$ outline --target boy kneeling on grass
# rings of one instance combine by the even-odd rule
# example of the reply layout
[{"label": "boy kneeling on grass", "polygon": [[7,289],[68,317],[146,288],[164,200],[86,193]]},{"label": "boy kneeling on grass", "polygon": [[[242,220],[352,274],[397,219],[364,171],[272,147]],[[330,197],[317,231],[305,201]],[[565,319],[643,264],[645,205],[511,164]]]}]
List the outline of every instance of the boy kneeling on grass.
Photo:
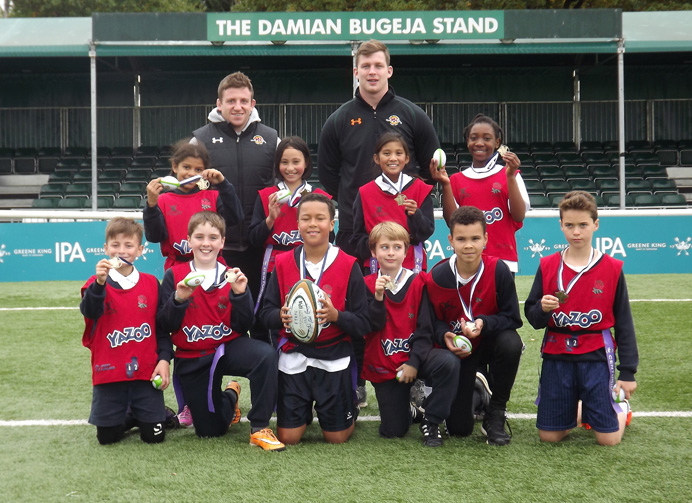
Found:
[{"label": "boy kneeling on grass", "polygon": [[[329,243],[329,237],[335,226],[335,204],[323,194],[311,193],[301,197],[297,210],[298,228],[304,245],[277,256],[274,272],[269,282],[260,318],[266,328],[279,332],[279,397],[277,405],[277,431],[279,439],[286,444],[298,444],[313,418],[313,403],[324,439],[331,443],[347,442],[353,432],[358,411],[356,400],[354,376],[355,360],[351,340],[370,331],[368,319],[365,286],[360,268],[355,258]],[[290,333],[289,324],[292,320],[285,302],[290,289],[301,279],[310,279],[326,293],[321,306],[316,312],[321,331],[312,343],[302,343]]]},{"label": "boy kneeling on grass", "polygon": [[[172,344],[167,334],[157,328],[156,322],[159,294],[159,282],[154,276],[139,272],[133,264],[142,253],[143,226],[130,219],[116,218],[107,223],[104,250],[109,259],[102,259],[96,265],[96,273],[82,286],[80,310],[86,321],[82,344],[91,350],[93,393],[91,412],[89,422],[97,427],[97,438],[100,444],[111,444],[119,441],[128,429],[139,425],[140,437],[145,443],[158,443],[164,441],[166,413],[163,392],[169,383],[169,363],[172,356]],[[161,377],[160,389],[153,388],[151,381],[157,376]]]},{"label": "boy kneeling on grass", "polygon": [[[620,442],[630,415],[628,400],[637,387],[634,377],[638,364],[638,350],[622,262],[598,251],[592,247],[592,236],[599,226],[597,206],[592,195],[582,191],[573,191],[566,194],[559,205],[561,227],[569,246],[564,250],[541,259],[525,308],[526,318],[535,329],[546,328],[542,348],[543,361],[539,389],[537,424],[541,441],[553,442],[562,441],[577,424],[579,400],[582,402],[582,421],[593,429],[600,445],[616,445]],[[615,381],[615,350],[617,346],[619,378]],[[611,328],[615,328],[615,338],[611,333]],[[620,400],[621,390],[625,397]]]},{"label": "boy kneeling on grass", "polygon": [[[232,380],[222,392],[221,382],[224,375],[239,375],[249,378],[252,397],[252,407],[247,415],[251,428],[250,444],[268,451],[283,451],[285,447],[268,427],[276,400],[277,386],[277,356],[272,347],[264,342],[249,338],[246,333],[253,324],[254,317],[252,296],[247,288],[247,277],[237,268],[228,268],[217,260],[224,245],[226,225],[222,217],[212,211],[203,211],[192,215],[188,225],[188,240],[194,256],[193,261],[176,264],[165,273],[161,289],[162,306],[157,318],[161,328],[169,332],[176,347],[174,371],[180,382],[185,403],[189,406],[196,434],[201,437],[217,437],[225,434],[231,425],[239,422],[241,415],[239,405],[240,384]],[[204,275],[200,285],[186,284],[185,279],[192,272]]]},{"label": "boy kneeling on grass", "polygon": [[[456,393],[459,371],[459,359],[446,349],[433,348],[433,321],[435,316],[428,297],[423,276],[403,267],[410,243],[409,232],[396,222],[381,222],[373,228],[369,237],[369,244],[372,255],[377,259],[380,271],[365,277],[368,294],[370,319],[373,331],[365,336],[365,350],[362,377],[372,382],[377,396],[381,419],[379,433],[384,438],[404,437],[413,421],[419,422],[424,445],[430,447],[442,446],[443,441],[439,426],[449,414],[453,397]],[[426,378],[432,383],[432,393],[425,399],[423,411],[410,402],[410,390],[416,378]]]}]

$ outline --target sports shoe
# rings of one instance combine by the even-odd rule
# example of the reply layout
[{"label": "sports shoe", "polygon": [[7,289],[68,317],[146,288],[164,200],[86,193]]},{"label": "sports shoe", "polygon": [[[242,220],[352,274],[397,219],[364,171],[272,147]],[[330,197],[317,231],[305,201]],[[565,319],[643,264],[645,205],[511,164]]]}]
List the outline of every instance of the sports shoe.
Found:
[{"label": "sports shoe", "polygon": [[193,426],[193,421],[191,413],[188,406],[186,404],[182,411],[178,413],[177,417],[179,425],[182,427],[188,428]]},{"label": "sports shoe", "polygon": [[422,422],[424,415],[425,411],[421,407],[417,407],[412,401],[410,404],[410,411],[412,422],[412,423],[417,424]]},{"label": "sports shoe", "polygon": [[285,450],[285,445],[278,440],[271,429],[268,427],[251,434],[250,439],[250,444],[257,446],[266,451],[281,451]]},{"label": "sports shoe", "polygon": [[486,378],[482,373],[477,372],[474,386],[473,403],[474,417],[476,421],[483,421],[489,408],[489,405],[492,393]]},{"label": "sports shoe", "polygon": [[443,445],[443,441],[442,436],[440,432],[439,425],[431,422],[424,417],[419,427],[423,437],[423,445],[427,447],[438,447]]},{"label": "sports shoe", "polygon": [[166,416],[164,423],[165,429],[177,429],[180,425],[179,420],[174,410],[167,406],[165,406],[165,410]]},{"label": "sports shoe", "polygon": [[358,403],[358,407],[363,408],[368,406],[367,399],[367,393],[365,387],[366,386],[358,386],[356,389],[356,394]]},{"label": "sports shoe", "polygon": [[[486,415],[482,423],[481,430],[487,437],[487,444],[492,445],[503,446],[509,444],[511,439],[511,428],[508,423],[505,410],[498,409],[494,410],[490,410]],[[509,430],[509,434],[505,428],[505,424]]]},{"label": "sports shoe", "polygon": [[416,379],[413,384],[410,390],[410,400],[413,405],[422,410],[425,398],[425,393],[424,388],[425,384],[423,380],[419,379]]},{"label": "sports shoe", "polygon": [[625,399],[621,404],[621,406],[626,406],[627,415],[626,418],[626,422],[625,426],[629,426],[631,422],[632,416],[632,409],[629,400]]},{"label": "sports shoe", "polygon": [[237,396],[236,399],[235,414],[230,424],[236,424],[240,421],[241,417],[241,412],[239,406],[239,400],[240,392],[241,388],[239,382],[233,380],[228,383],[225,389],[225,391],[231,390],[235,392]]}]

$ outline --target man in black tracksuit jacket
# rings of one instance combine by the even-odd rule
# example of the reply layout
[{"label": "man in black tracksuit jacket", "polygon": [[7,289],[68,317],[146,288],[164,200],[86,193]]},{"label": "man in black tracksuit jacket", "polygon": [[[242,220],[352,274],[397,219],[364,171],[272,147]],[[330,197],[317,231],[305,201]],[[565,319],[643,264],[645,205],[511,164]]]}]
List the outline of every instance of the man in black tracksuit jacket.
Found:
[{"label": "man in black tracksuit jacket", "polygon": [[249,225],[253,214],[255,202],[260,189],[273,185],[273,171],[275,150],[279,140],[277,131],[261,123],[255,107],[254,92],[250,79],[241,72],[236,72],[224,78],[219,85],[217,106],[208,116],[210,123],[194,131],[192,142],[202,142],[208,150],[212,167],[221,171],[226,179],[234,186],[243,208],[244,218],[240,224],[227,226],[223,257],[229,266],[238,267],[247,275],[253,299],[258,297],[263,252],[252,248],[247,238]]},{"label": "man in black tracksuit jacket", "polygon": [[339,212],[338,231],[335,243],[346,252],[352,254],[349,243],[353,230],[353,204],[360,187],[372,180],[382,172],[374,163],[373,158],[375,145],[379,137],[387,131],[399,132],[407,142],[412,159],[404,172],[421,176],[425,181],[429,180],[429,166],[433,153],[440,145],[431,121],[422,109],[408,100],[396,95],[387,82],[393,73],[387,47],[380,42],[372,40],[362,44],[356,54],[356,67],[353,72],[360,83],[353,99],[345,103],[328,118],[324,125],[318,147],[318,176],[326,191],[337,200]]}]

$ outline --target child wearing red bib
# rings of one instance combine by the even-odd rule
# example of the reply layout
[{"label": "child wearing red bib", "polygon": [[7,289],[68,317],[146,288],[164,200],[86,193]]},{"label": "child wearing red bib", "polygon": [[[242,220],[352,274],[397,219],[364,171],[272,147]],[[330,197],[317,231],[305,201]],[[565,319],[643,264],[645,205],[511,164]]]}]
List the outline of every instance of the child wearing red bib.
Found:
[{"label": "child wearing red bib", "polygon": [[[303,196],[298,206],[298,227],[304,243],[292,252],[279,255],[267,289],[264,303],[259,315],[265,327],[279,332],[279,400],[277,406],[278,439],[288,444],[299,443],[312,417],[313,403],[325,440],[331,443],[342,443],[348,440],[354,429],[356,414],[352,339],[361,337],[370,330],[367,314],[365,287],[360,269],[354,258],[329,243],[329,237],[334,227],[335,208],[331,200],[323,195],[314,193]],[[309,344],[301,342],[291,334],[289,324],[292,319],[285,303],[288,292],[301,279],[311,279],[325,294],[316,313],[321,329],[315,341]]]},{"label": "child wearing red bib", "polygon": [[[254,322],[252,297],[247,287],[247,277],[237,268],[228,268],[217,261],[224,244],[226,225],[222,218],[214,212],[204,211],[191,216],[187,237],[195,257],[192,261],[175,265],[165,273],[161,291],[162,304],[157,320],[162,328],[169,332],[176,347],[174,369],[181,386],[184,400],[192,416],[196,434],[201,437],[215,437],[224,435],[232,424],[236,424],[240,419],[239,398],[240,384],[232,380],[222,392],[220,383],[224,375],[239,375],[249,378],[252,396],[252,407],[247,415],[251,429],[250,443],[267,451],[280,451],[286,449],[268,427],[276,399],[277,360],[276,353],[268,344],[247,337],[246,333]],[[199,280],[193,283],[189,277],[192,272]]]},{"label": "child wearing red bib", "polygon": [[[192,260],[192,254],[187,238],[187,229],[190,216],[200,211],[215,211],[231,224],[242,221],[243,217],[242,207],[232,184],[217,169],[210,169],[210,163],[207,151],[203,144],[193,144],[183,140],[176,144],[171,159],[172,168],[171,176],[179,182],[198,176],[199,180],[193,181],[163,193],[164,185],[161,178],[152,179],[147,186],[147,203],[143,212],[143,219],[146,238],[150,242],[161,244],[161,253],[165,257],[164,270],[168,269],[178,262],[186,262]],[[214,186],[212,190],[202,190],[210,185]]]},{"label": "child wearing red bib", "polygon": [[[149,443],[159,443],[165,439],[164,421],[166,416],[162,391],[169,385],[169,362],[172,356],[172,347],[169,337],[155,325],[159,296],[159,284],[155,277],[138,271],[132,263],[141,255],[143,230],[141,225],[129,219],[115,218],[106,226],[106,243],[103,248],[110,259],[102,259],[96,266],[96,274],[90,278],[82,288],[81,312],[85,319],[85,327],[81,343],[91,351],[93,391],[92,407],[89,422],[97,427],[97,438],[100,444],[109,444],[119,441],[127,429],[135,424],[139,426],[141,440]],[[159,375],[162,384],[156,389],[151,383]]]},{"label": "child wearing red bib", "polygon": [[[436,315],[435,342],[458,357],[460,367],[458,384],[450,414],[445,420],[449,435],[468,436],[474,430],[473,395],[479,361],[488,361],[494,378],[493,392],[481,428],[489,445],[507,445],[512,438],[506,430],[506,407],[516,375],[524,343],[516,331],[522,324],[513,276],[506,265],[495,257],[483,255],[483,250],[487,243],[486,221],[482,211],[472,206],[463,206],[454,211],[451,216],[449,242],[455,253],[450,259],[444,259],[432,268],[426,277],[427,290]],[[462,347],[455,342],[457,334],[466,337],[472,348]]]},{"label": "child wearing red bib", "polygon": [[[379,431],[384,438],[404,437],[413,421],[421,423],[420,429],[424,436],[423,445],[434,447],[442,445],[442,437],[437,426],[449,415],[452,399],[457,386],[459,366],[457,358],[447,350],[433,347],[432,331],[434,315],[426,290],[423,274],[416,274],[402,266],[409,244],[409,235],[405,228],[394,222],[383,222],[375,226],[370,235],[370,245],[373,256],[379,261],[380,271],[365,277],[372,331],[365,336],[365,351],[362,376],[373,384],[378,402],[381,420]],[[432,392],[424,402],[425,410],[415,407],[410,401],[410,390],[416,378],[428,378],[432,385]]]},{"label": "child wearing red bib", "polygon": [[[638,350],[622,263],[592,248],[592,236],[599,226],[597,206],[592,195],[582,191],[574,191],[566,194],[559,204],[561,228],[569,245],[564,251],[542,258],[525,306],[525,315],[535,329],[545,328],[542,350],[543,362],[539,389],[537,425],[541,441],[560,442],[577,424],[579,400],[582,404],[582,420],[594,430],[597,442],[602,445],[616,445],[621,441],[628,419],[629,399],[637,386],[634,376],[638,365]],[[619,378],[615,379],[615,352],[617,348]],[[610,333],[614,327],[615,337]]]}]

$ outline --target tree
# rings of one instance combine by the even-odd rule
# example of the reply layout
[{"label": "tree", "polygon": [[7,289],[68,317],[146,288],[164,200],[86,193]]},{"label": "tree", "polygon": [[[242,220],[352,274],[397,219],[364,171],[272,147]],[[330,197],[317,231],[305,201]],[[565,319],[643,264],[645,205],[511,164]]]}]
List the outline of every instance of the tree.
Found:
[{"label": "tree", "polygon": [[149,0],[144,2],[140,0],[12,0],[12,7],[10,11],[10,16],[15,17],[86,17],[91,16],[92,12],[192,12],[204,10],[204,4],[199,0]]}]

